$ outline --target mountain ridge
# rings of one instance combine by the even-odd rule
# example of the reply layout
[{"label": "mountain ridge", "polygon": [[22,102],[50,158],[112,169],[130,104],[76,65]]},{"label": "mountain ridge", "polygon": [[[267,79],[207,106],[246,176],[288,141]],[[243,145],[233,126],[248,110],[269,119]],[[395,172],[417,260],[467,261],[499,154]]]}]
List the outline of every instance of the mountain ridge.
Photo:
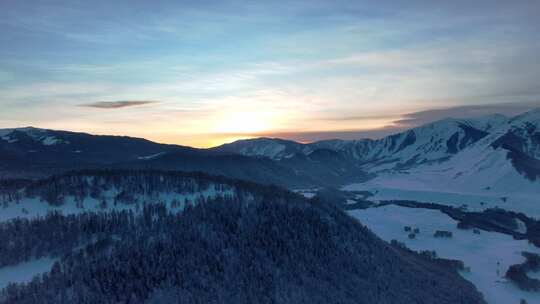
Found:
[{"label": "mountain ridge", "polygon": [[[467,119],[447,118],[420,126],[379,139],[343,140],[328,140],[305,144],[300,144],[298,152],[306,151],[306,155],[320,148],[334,150],[359,164],[360,168],[373,176],[382,176],[378,179],[402,180],[416,178],[426,184],[428,188],[434,187],[438,189],[453,185],[459,190],[483,191],[491,188],[510,193],[524,191],[531,193],[540,192],[540,174],[540,108],[512,117],[496,114]],[[432,180],[441,180],[440,185],[436,185]],[[254,145],[258,139],[252,139],[249,144]],[[242,153],[247,151],[241,149],[233,152]],[[239,146],[240,142],[227,147]],[[427,180],[422,176],[429,176],[431,180]],[[289,141],[290,146],[295,143]]]},{"label": "mountain ridge", "polygon": [[187,171],[198,171],[290,187],[335,186],[364,181],[382,174],[396,174],[422,170],[431,170],[445,164],[462,165],[466,163],[460,155],[467,155],[470,169],[481,163],[511,164],[511,168],[526,180],[533,181],[540,180],[540,108],[511,117],[496,114],[467,119],[447,118],[429,123],[378,139],[340,140],[327,140],[310,143],[301,143],[290,140],[266,137],[242,140],[207,149],[156,143],[145,139],[122,136],[112,136],[33,128],[0,129],[0,176],[23,172],[23,177],[40,177],[75,169],[111,167],[115,168],[164,169]]}]

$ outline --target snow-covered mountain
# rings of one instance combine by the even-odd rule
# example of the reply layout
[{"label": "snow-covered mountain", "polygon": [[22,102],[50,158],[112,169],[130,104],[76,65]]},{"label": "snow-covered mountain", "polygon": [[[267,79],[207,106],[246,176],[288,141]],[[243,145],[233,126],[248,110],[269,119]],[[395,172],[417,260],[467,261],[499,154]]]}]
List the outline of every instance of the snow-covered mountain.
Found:
[{"label": "snow-covered mountain", "polygon": [[417,189],[452,189],[457,192],[464,191],[483,191],[490,188],[492,192],[502,193],[515,192],[540,193],[540,108],[511,118],[498,114],[468,119],[459,119],[449,118],[434,122],[376,140],[366,139],[349,141],[345,140],[330,140],[304,144],[288,141],[274,140],[266,138],[235,142],[226,146],[228,151],[248,155],[273,158],[282,162],[294,155],[310,155],[321,149],[333,151],[340,154],[342,158],[359,165],[362,170],[377,176],[375,181],[383,184],[400,185]]},{"label": "snow-covered mountain", "polygon": [[261,138],[238,141],[218,147],[215,149],[250,156],[266,157],[278,160],[291,157],[297,154],[308,155],[319,149],[328,149],[341,153],[345,157],[356,161],[362,164],[364,168],[372,172],[377,172],[389,170],[406,169],[422,164],[440,162],[448,159],[486,136],[501,126],[507,123],[509,119],[501,115],[491,115],[474,119],[457,119],[449,118],[431,123],[376,140],[367,139],[355,140],[332,140],[320,141],[308,144],[304,144],[279,139]]},{"label": "snow-covered mountain", "polygon": [[335,149],[364,164],[364,169],[375,173],[390,170],[400,170],[415,167],[419,165],[441,162],[446,160],[488,135],[489,131],[506,122],[506,117],[498,115],[471,120],[448,118],[411,129],[407,131],[375,140],[339,141],[314,143],[315,146]]},{"label": "snow-covered mountain", "polygon": [[6,129],[0,129],[0,139],[7,142],[11,144],[18,143],[27,142],[31,142],[38,143],[45,146],[49,146],[63,144],[69,144],[69,141],[65,141],[56,137],[47,130],[30,127],[24,127],[26,128]]},{"label": "snow-covered mountain", "polygon": [[31,128],[9,129],[0,130],[0,176],[21,177],[43,176],[75,169],[112,167],[123,168],[199,171],[265,183],[272,183],[294,187],[330,185],[334,186],[357,182],[376,176],[396,178],[418,176],[418,180],[429,179],[430,185],[439,180],[441,185],[454,185],[456,189],[500,188],[512,186],[515,191],[526,189],[533,190],[540,181],[540,110],[534,110],[512,118],[499,115],[493,115],[470,119],[447,118],[379,139],[343,140],[329,140],[305,144],[287,140],[268,138],[243,140],[206,150],[173,145],[165,145],[137,138],[110,136],[101,136],[79,133]]},{"label": "snow-covered mountain", "polygon": [[291,157],[295,154],[301,154],[308,155],[319,149],[328,149],[339,152],[348,158],[353,159],[363,164],[366,169],[373,172],[395,169],[409,168],[421,164],[443,161],[456,154],[486,136],[494,130],[508,122],[508,118],[501,115],[491,115],[474,119],[457,119],[449,118],[431,123],[376,140],[367,139],[355,140],[330,140],[320,141],[309,144],[302,144],[292,141],[287,141],[279,139],[260,138],[238,141],[218,147],[216,149],[245,155],[266,157],[278,160]]},{"label": "snow-covered mountain", "polygon": [[240,140],[227,144],[225,144],[215,148],[215,150],[240,154],[248,156],[267,157],[275,160],[279,160],[285,158],[289,158],[297,154],[303,154],[305,155],[313,151],[312,145],[307,144],[303,144],[293,141],[276,138],[266,138],[261,138]]},{"label": "snow-covered mountain", "polygon": [[511,157],[514,162],[519,161],[515,158],[522,157],[529,157],[537,160],[540,159],[540,109],[537,109],[512,118],[504,127],[498,129],[498,133],[493,133],[497,135],[504,132],[504,135],[497,138],[492,144],[493,149],[501,147],[514,153]]},{"label": "snow-covered mountain", "polygon": [[486,135],[446,160],[434,163],[425,163],[408,169],[380,171],[375,178],[364,184],[350,185],[349,190],[366,190],[379,193],[376,199],[407,199],[428,202],[436,202],[460,206],[466,204],[475,209],[498,207],[525,213],[536,217],[540,216],[540,206],[537,201],[540,196],[540,160],[538,156],[540,132],[540,110],[534,110],[509,119],[488,130]]},{"label": "snow-covered mountain", "polygon": [[487,191],[502,194],[509,193],[535,193],[540,194],[540,110],[533,110],[500,123],[487,134],[446,161],[428,166],[419,166],[406,172],[409,179],[425,180],[424,184],[440,188],[474,192]]}]

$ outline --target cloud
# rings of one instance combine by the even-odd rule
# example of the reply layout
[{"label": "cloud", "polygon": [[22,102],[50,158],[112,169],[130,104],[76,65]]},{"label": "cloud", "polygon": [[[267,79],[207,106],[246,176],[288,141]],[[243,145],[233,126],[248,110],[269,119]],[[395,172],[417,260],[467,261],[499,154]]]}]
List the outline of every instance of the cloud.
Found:
[{"label": "cloud", "polygon": [[490,104],[478,105],[458,106],[446,108],[428,110],[405,114],[402,119],[394,121],[393,124],[400,128],[407,128],[414,127],[449,117],[456,118],[471,118],[494,114],[500,114],[511,117],[535,108],[540,108],[540,102],[524,102],[522,103],[512,103]]},{"label": "cloud", "polygon": [[83,104],[80,106],[102,109],[116,109],[129,107],[138,106],[157,103],[156,101],[100,101],[98,102]]}]

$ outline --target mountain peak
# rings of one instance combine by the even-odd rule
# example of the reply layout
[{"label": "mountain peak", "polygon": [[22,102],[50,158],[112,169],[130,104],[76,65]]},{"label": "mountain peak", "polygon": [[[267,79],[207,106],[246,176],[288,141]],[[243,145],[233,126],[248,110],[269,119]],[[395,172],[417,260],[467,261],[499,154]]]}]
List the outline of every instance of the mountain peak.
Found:
[{"label": "mountain peak", "polygon": [[466,124],[479,130],[488,132],[502,125],[507,123],[510,119],[506,116],[501,114],[492,114],[471,118],[462,119],[461,121]]},{"label": "mountain peak", "polygon": [[266,157],[276,159],[286,158],[298,153],[303,153],[305,149],[305,145],[294,141],[284,139],[263,137],[249,139],[237,140],[237,141],[219,146],[213,149],[220,151],[242,154],[248,156]]},{"label": "mountain peak", "polygon": [[11,144],[19,142],[25,138],[30,138],[35,141],[45,146],[51,146],[59,144],[66,144],[70,142],[57,137],[52,134],[48,134],[50,130],[36,128],[31,126],[27,127],[8,129],[0,129],[0,139],[6,141]]},{"label": "mountain peak", "polygon": [[514,117],[511,120],[512,123],[520,122],[524,122],[526,121],[536,123],[540,122],[540,108],[536,108],[531,110]]}]

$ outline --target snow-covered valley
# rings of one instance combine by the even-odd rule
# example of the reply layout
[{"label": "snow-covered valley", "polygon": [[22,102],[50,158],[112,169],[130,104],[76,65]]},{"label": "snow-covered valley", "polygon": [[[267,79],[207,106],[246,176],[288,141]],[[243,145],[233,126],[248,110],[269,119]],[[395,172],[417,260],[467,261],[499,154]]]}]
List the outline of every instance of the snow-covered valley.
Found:
[{"label": "snow-covered valley", "polygon": [[[387,241],[395,240],[405,243],[407,247],[417,251],[428,250],[435,250],[439,257],[462,260],[471,271],[461,272],[462,276],[473,283],[483,294],[488,303],[497,304],[519,303],[520,299],[525,299],[529,303],[540,303],[540,293],[523,291],[503,277],[509,266],[523,262],[522,251],[532,252],[540,254],[540,249],[530,244],[525,240],[515,240],[510,236],[494,232],[481,231],[478,235],[471,229],[467,230],[457,229],[457,222],[439,211],[389,205],[381,207],[349,211],[349,214],[365,225],[381,238]],[[433,233],[438,230],[449,231],[454,235],[450,238],[436,238]],[[415,234],[414,240],[409,238],[409,233],[403,230],[406,226],[419,229],[419,233]]]},{"label": "snow-covered valley", "polygon": [[491,208],[502,208],[506,210],[524,213],[531,217],[540,218],[540,194],[532,192],[500,193],[495,193],[488,190],[475,192],[461,192],[457,189],[449,187],[445,189],[442,182],[438,188],[428,188],[426,185],[414,180],[414,177],[404,175],[399,178],[393,177],[386,180],[376,178],[368,182],[360,184],[353,184],[343,187],[343,191],[368,191],[374,195],[369,199],[373,201],[398,200],[409,200],[428,203],[437,203],[457,207],[461,207],[466,205],[467,209],[473,211],[479,211]]}]

